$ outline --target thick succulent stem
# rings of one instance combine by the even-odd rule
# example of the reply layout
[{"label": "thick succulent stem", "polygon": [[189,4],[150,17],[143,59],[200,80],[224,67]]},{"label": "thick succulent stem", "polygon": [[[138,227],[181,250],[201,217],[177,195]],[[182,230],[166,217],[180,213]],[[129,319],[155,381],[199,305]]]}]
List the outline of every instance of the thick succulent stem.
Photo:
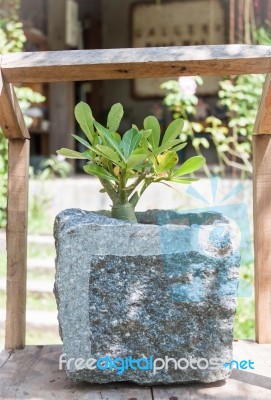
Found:
[{"label": "thick succulent stem", "polygon": [[133,206],[133,205],[128,202],[124,203],[118,202],[113,202],[112,213],[112,217],[115,218],[128,221],[137,223],[137,219],[135,214],[135,210]]},{"label": "thick succulent stem", "polygon": [[118,200],[118,195],[116,191],[110,182],[104,179],[100,178],[100,181],[113,203]]}]

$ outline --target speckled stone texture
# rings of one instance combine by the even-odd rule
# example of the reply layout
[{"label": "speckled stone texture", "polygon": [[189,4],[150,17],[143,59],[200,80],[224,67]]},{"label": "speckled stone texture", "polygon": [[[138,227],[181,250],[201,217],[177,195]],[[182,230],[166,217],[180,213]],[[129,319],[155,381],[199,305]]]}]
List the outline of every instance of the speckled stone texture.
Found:
[{"label": "speckled stone texture", "polygon": [[[196,381],[212,382],[224,379],[230,375],[230,371],[222,364],[232,361],[233,326],[238,283],[239,261],[238,241],[228,221],[219,214],[210,212],[181,214],[171,211],[154,210],[137,214],[140,224],[135,224],[110,218],[104,213],[88,212],[77,209],[69,209],[60,213],[55,220],[55,240],[57,249],[55,292],[58,308],[58,317],[66,362],[66,370],[69,378],[98,383],[130,381],[144,385],[167,384]],[[172,361],[168,361],[168,371],[164,368],[154,371],[153,365],[162,366],[163,362],[153,361],[158,357],[165,361],[165,357],[192,361],[185,370],[186,361],[180,360],[180,368]],[[150,362],[140,361],[141,369],[133,370],[128,361],[115,360],[115,370],[110,359],[134,359],[147,358]],[[85,364],[89,358],[97,359],[104,358],[104,363],[95,364]],[[214,358],[219,359],[219,368],[211,369]],[[77,364],[71,360],[81,358]],[[207,360],[198,362],[201,357]],[[94,365],[97,369],[89,369]]]}]

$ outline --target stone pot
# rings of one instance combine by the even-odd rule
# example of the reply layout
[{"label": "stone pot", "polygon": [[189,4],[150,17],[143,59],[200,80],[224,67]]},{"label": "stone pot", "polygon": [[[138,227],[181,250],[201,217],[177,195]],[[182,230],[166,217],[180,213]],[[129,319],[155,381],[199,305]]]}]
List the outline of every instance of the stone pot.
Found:
[{"label": "stone pot", "polygon": [[70,209],[62,212],[56,218],[54,232],[57,252],[55,289],[61,337],[63,341],[63,355],[60,361],[60,367],[65,366],[68,376],[73,379],[97,383],[131,381],[144,385],[167,384],[196,381],[213,382],[227,378],[231,371],[223,364],[232,361],[233,326],[237,293],[240,256],[231,226],[221,214],[210,212],[181,214],[171,211],[154,210],[137,214],[139,224],[109,218],[105,212],[89,212],[78,209]]}]

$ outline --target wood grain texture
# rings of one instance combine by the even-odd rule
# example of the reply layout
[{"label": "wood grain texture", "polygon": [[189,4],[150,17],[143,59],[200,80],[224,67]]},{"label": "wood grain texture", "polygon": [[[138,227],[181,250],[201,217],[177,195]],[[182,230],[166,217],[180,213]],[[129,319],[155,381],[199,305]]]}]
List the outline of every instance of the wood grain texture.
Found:
[{"label": "wood grain texture", "polygon": [[5,348],[14,349],[23,348],[25,343],[25,323],[26,301],[26,269],[27,247],[27,224],[28,202],[29,159],[29,154],[30,140],[10,139],[8,151],[8,195],[7,216],[8,220],[7,225],[7,303]]},{"label": "wood grain texture", "polygon": [[254,218],[254,248],[255,270],[255,306],[256,328],[256,341],[259,343],[271,343],[271,244],[271,153],[271,135],[253,135],[253,188]]},{"label": "wood grain texture", "polygon": [[[74,105],[75,107],[75,86],[74,82],[58,82],[50,84],[48,103],[49,104],[50,126],[50,135],[49,148],[50,154],[55,154],[56,151],[62,147],[65,147],[73,149],[75,146],[75,142],[72,136],[67,133],[75,132]],[[55,0],[48,0],[48,36],[50,48],[52,50],[57,51],[66,47],[66,35],[65,24],[58,24],[65,12],[66,6],[66,0],[60,0],[56,2]]]},{"label": "wood grain texture", "polygon": [[0,370],[0,399],[19,399],[74,400],[83,399],[99,400],[103,399],[114,400],[198,400],[204,399],[209,400],[221,399],[228,400],[245,400],[249,399],[266,400],[270,399],[271,381],[271,372],[270,359],[271,345],[259,345],[254,342],[244,341],[234,342],[234,359],[238,361],[251,359],[254,363],[255,370],[233,370],[231,378],[226,381],[210,384],[202,384],[198,383],[185,385],[185,384],[150,388],[126,383],[120,384],[94,385],[82,382],[74,382],[67,378],[64,370],[59,370],[59,357],[62,352],[62,346],[28,346],[23,350],[18,350],[11,354],[5,350],[0,354],[0,358],[5,364]]},{"label": "wood grain texture", "polygon": [[29,133],[24,120],[13,86],[4,82],[1,71],[0,72],[0,124],[2,128],[4,134],[7,138],[11,139],[22,138],[20,139],[30,138]]},{"label": "wood grain texture", "polygon": [[94,50],[77,50],[50,52],[34,52],[6,54],[2,57],[2,67],[4,76],[7,82],[40,82],[120,79],[168,77],[184,75],[199,75],[212,76],[228,74],[271,73],[271,46],[231,45],[211,45],[207,46],[167,47],[161,48],[145,48]]},{"label": "wood grain texture", "polygon": [[266,78],[260,103],[255,123],[254,128],[254,133],[257,134],[271,134],[271,74],[268,74]]},{"label": "wood grain texture", "polygon": [[[120,384],[94,385],[82,382],[74,382],[67,378],[65,371],[59,369],[59,357],[62,353],[61,346],[27,346],[24,350],[16,351],[0,371],[0,399],[23,399],[70,400],[86,399],[97,400],[105,399],[116,400],[152,400],[151,388],[137,386],[130,384]],[[7,357],[5,353],[4,359]]]}]

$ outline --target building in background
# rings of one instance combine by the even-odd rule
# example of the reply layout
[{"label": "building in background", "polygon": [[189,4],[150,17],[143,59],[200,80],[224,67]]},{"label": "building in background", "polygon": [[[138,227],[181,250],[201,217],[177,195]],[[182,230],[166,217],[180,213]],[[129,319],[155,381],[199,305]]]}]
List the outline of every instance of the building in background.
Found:
[{"label": "building in background", "polygon": [[[151,0],[147,1],[133,0],[21,0],[20,18],[23,22],[27,40],[25,51],[84,49],[98,49],[161,46],[196,45],[234,43],[250,43],[251,27],[262,25],[267,21],[271,22],[271,0]],[[166,123],[169,116],[163,104],[163,93],[160,88],[160,79],[96,81],[92,81],[90,76],[87,82],[69,82],[38,85],[30,83],[30,87],[46,95],[46,102],[40,106],[33,105],[32,112],[35,117],[31,129],[32,142],[31,149],[32,160],[40,156],[47,157],[61,147],[75,147],[71,134],[75,129],[73,111],[75,103],[80,99],[89,102],[97,119],[103,119],[111,105],[116,102],[122,102],[125,106],[125,113],[124,125],[129,126],[131,122],[141,122],[144,117],[152,112]],[[200,90],[201,100],[215,104],[218,87],[216,78],[206,78]]]}]

